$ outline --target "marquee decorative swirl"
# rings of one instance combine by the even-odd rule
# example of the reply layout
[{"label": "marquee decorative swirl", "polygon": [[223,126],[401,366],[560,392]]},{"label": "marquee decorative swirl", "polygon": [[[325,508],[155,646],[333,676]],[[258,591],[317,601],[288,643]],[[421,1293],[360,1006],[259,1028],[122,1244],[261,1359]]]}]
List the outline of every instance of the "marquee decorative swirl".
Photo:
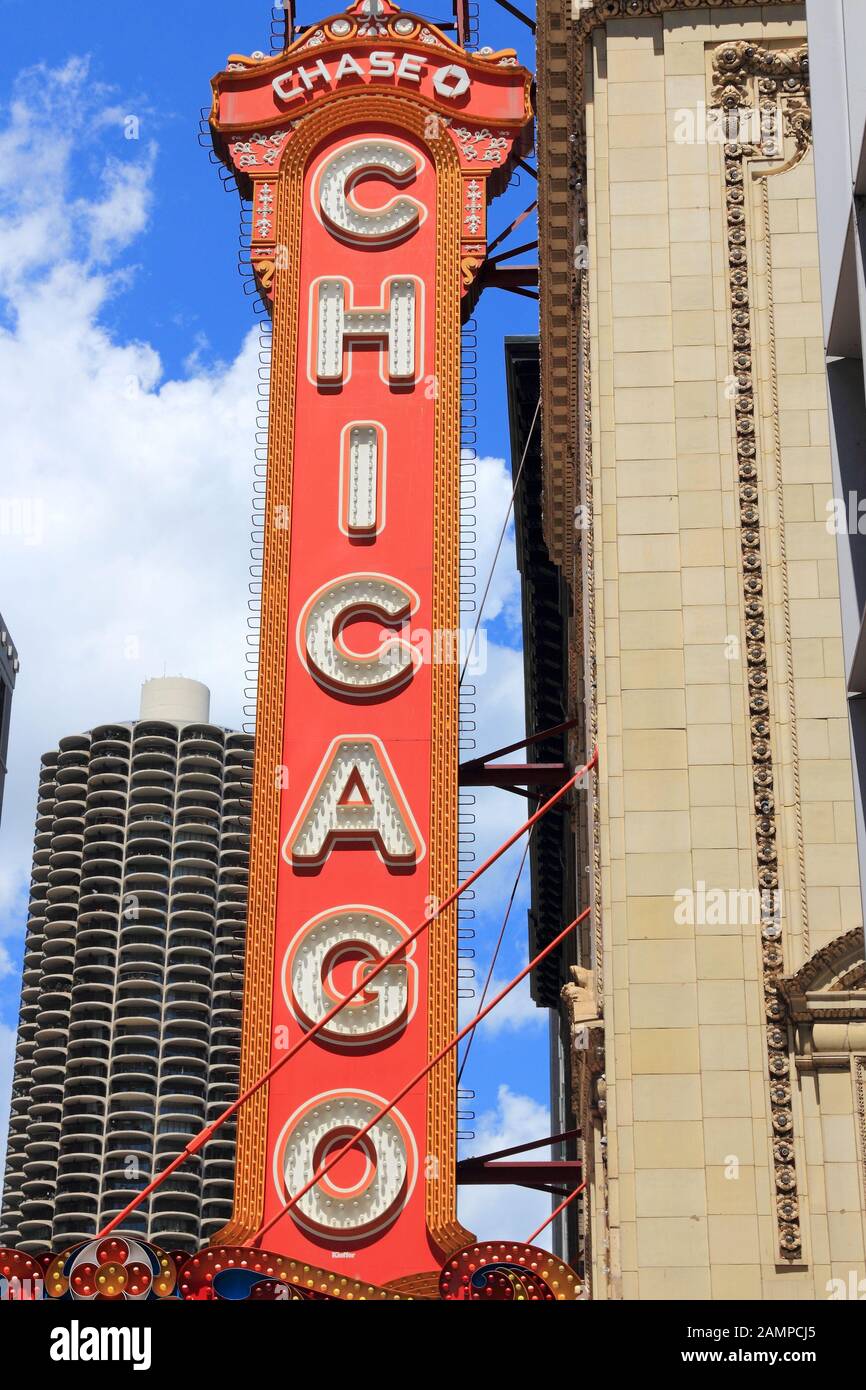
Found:
[{"label": "marquee decorative swirl", "polygon": [[14,1249],[0,1248],[0,1298],[5,1301],[143,1302],[177,1298],[177,1267],[186,1255],[166,1252],[142,1239],[111,1237],[78,1243],[55,1255],[48,1251],[32,1255]]},{"label": "marquee decorative swirl", "polygon": [[[429,1290],[421,1279],[402,1281],[417,1288],[380,1287],[290,1258],[245,1246],[210,1246],[194,1254],[163,1251],[151,1244],[130,1238],[112,1237],[80,1243],[54,1256],[49,1252],[33,1255],[0,1247],[0,1287],[4,1301],[149,1301],[169,1299],[188,1301],[241,1302],[437,1301],[434,1284]],[[445,1301],[574,1301],[582,1296],[581,1284],[575,1272],[544,1249],[511,1242],[485,1242],[465,1247],[449,1258],[440,1276],[438,1298]]]},{"label": "marquee decorative swirl", "polygon": [[440,1297],[446,1301],[574,1301],[580,1297],[581,1287],[576,1273],[547,1251],[530,1245],[496,1241],[473,1244],[458,1252],[447,1261],[440,1278]]},{"label": "marquee decorative swirl", "polygon": [[406,1301],[405,1295],[282,1256],[249,1247],[213,1246],[186,1258],[178,1273],[178,1284],[181,1298],[190,1301]]}]

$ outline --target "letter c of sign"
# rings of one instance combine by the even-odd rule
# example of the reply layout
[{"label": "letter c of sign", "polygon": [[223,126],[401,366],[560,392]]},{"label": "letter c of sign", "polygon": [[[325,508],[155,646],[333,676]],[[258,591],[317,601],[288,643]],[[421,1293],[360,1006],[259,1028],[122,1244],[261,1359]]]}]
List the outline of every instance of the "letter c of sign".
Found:
[{"label": "letter c of sign", "polygon": [[422,202],[407,196],[399,196],[376,208],[363,207],[356,199],[355,188],[361,179],[375,175],[399,188],[421,173],[423,158],[405,145],[388,139],[377,138],[340,145],[324,162],[317,177],[318,199],[313,204],[327,228],[340,240],[363,245],[388,245],[404,240],[415,232],[428,213]]},{"label": "letter c of sign", "polygon": [[394,635],[390,637],[383,635],[378,648],[370,654],[360,654],[349,647],[342,630],[354,618],[367,618],[385,627],[401,623],[417,610],[420,600],[412,589],[387,576],[357,574],[344,576],[319,589],[306,604],[298,623],[298,647],[302,660],[320,684],[336,693],[370,696],[399,687],[409,680],[422,663],[422,655],[412,643]]}]

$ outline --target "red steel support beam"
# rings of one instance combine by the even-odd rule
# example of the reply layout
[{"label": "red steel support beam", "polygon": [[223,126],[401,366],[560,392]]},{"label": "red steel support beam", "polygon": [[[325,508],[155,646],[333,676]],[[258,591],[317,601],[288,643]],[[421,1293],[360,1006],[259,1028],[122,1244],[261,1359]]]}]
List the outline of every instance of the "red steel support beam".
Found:
[{"label": "red steel support beam", "polygon": [[465,48],[469,45],[470,29],[468,0],[452,0],[454,19],[454,25],[456,29],[459,47]]},{"label": "red steel support beam", "polygon": [[529,1187],[544,1187],[555,1179],[579,1180],[582,1164],[576,1160],[524,1161],[491,1163],[469,1157],[457,1164],[457,1182],[461,1185],[517,1185]]},{"label": "red steel support beam", "polygon": [[535,786],[555,787],[560,786],[568,770],[565,763],[513,764],[479,764],[465,764],[460,768],[459,781],[461,786],[488,786],[505,788]]},{"label": "red steel support beam", "polygon": [[487,263],[492,266],[499,266],[503,262],[512,258],[528,250],[532,250],[537,249],[539,244],[537,240],[524,243],[505,251],[494,257],[488,255],[487,259]]},{"label": "red steel support beam", "polygon": [[527,26],[535,34],[537,27],[536,22],[532,19],[522,10],[508,0],[495,0],[499,5]]},{"label": "red steel support beam", "polygon": [[[531,202],[517,217],[490,242],[487,248],[487,256],[490,257],[491,252],[505,240],[537,209],[538,203],[537,199]],[[538,245],[537,241],[519,248],[522,249],[529,249]]]},{"label": "red steel support beam", "polygon": [[574,719],[535,733],[486,755],[468,760],[459,766],[459,785],[468,786],[489,786],[512,790],[519,787],[538,786],[558,786],[567,773],[567,766],[562,763],[542,763],[498,764],[494,760],[516,750],[545,740],[575,727],[579,721]]},{"label": "red steel support beam", "polygon": [[485,261],[479,273],[479,281],[483,288],[497,288],[532,297],[537,297],[536,288],[539,282],[539,271],[537,265],[507,266]]},{"label": "red steel support beam", "polygon": [[517,1145],[482,1155],[476,1155],[469,1161],[480,1162],[490,1162],[561,1143],[580,1137],[581,1131],[579,1127],[527,1143]]},{"label": "red steel support beam", "polygon": [[567,1189],[551,1187],[551,1180],[561,1175],[577,1182],[583,1164],[575,1160],[518,1161],[511,1163],[498,1161],[580,1137],[580,1128],[575,1128],[558,1134],[486,1154],[472,1156],[457,1163],[457,1182],[462,1185],[513,1184],[557,1193],[564,1195]]},{"label": "red steel support beam", "polygon": [[481,756],[467,761],[461,765],[461,771],[491,762],[500,757],[542,741],[577,727],[580,719],[572,719],[526,736],[519,740]]}]

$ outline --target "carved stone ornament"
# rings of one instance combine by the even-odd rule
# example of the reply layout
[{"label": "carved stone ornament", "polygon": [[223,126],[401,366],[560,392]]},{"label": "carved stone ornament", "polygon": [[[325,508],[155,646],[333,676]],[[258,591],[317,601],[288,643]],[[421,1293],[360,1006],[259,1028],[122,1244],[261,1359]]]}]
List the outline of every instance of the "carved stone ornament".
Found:
[{"label": "carved stone ornament", "polygon": [[572,980],[561,989],[561,998],[566,1009],[572,1030],[576,1030],[589,1021],[598,1021],[600,1016],[599,1006],[593,982],[592,971],[578,966],[570,966]]},{"label": "carved stone ornament", "polygon": [[[748,162],[769,158],[783,161],[766,173],[781,173],[803,157],[810,137],[808,62],[806,46],[780,52],[741,40],[721,46],[714,54],[711,106],[733,122],[723,147],[731,340],[738,390],[735,400],[741,563],[744,605],[753,797],[753,823],[757,879],[762,901],[762,968],[767,1034],[768,1095],[773,1133],[782,1139],[794,1133],[790,1086],[781,1080],[787,1065],[788,1037],[784,1027],[785,1003],[779,989],[784,973],[782,930],[774,906],[779,887],[775,785],[772,750],[765,592],[765,558],[762,552],[757,417],[755,399],[752,316],[753,303],[745,209]],[[800,1258],[801,1242],[793,1152],[775,1160],[776,1187],[787,1195],[777,1207],[779,1251],[786,1259]],[[780,112],[795,152],[785,164],[785,141],[778,134]],[[760,119],[744,132],[743,114],[755,111]]]},{"label": "carved stone ornament", "polygon": [[830,1068],[849,1069],[852,1053],[866,1053],[866,965],[863,930],[858,927],[836,938],[816,953],[792,976],[780,980],[778,986],[788,1017],[794,1025],[796,1067],[798,1071],[812,1071]]}]

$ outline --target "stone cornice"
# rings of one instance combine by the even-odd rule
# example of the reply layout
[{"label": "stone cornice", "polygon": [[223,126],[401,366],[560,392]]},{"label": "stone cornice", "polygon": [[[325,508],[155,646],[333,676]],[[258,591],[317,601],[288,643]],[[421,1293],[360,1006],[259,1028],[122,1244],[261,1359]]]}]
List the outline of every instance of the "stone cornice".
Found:
[{"label": "stone cornice", "polygon": [[815,1006],[809,1002],[828,994],[834,997],[827,1000],[827,1007],[833,1014],[837,1013],[841,1001],[850,997],[854,991],[862,990],[863,1002],[866,1006],[866,963],[864,959],[864,930],[858,927],[835,938],[811,956],[796,973],[779,981],[777,989],[787,1004],[790,1017],[795,1020],[815,1015]]},{"label": "stone cornice", "polygon": [[795,1048],[795,1064],[798,1072],[811,1072],[823,1069],[848,1069],[852,1056],[866,1052],[866,962],[864,958],[864,938],[862,929],[857,928],[834,939],[814,954],[795,974],[779,981],[778,992],[793,1028]]},{"label": "stone cornice", "polygon": [[770,5],[803,7],[803,0],[577,0],[576,28],[580,34],[586,35],[596,28],[613,20],[624,19],[657,18],[673,12],[697,12],[704,10],[763,8]]}]

